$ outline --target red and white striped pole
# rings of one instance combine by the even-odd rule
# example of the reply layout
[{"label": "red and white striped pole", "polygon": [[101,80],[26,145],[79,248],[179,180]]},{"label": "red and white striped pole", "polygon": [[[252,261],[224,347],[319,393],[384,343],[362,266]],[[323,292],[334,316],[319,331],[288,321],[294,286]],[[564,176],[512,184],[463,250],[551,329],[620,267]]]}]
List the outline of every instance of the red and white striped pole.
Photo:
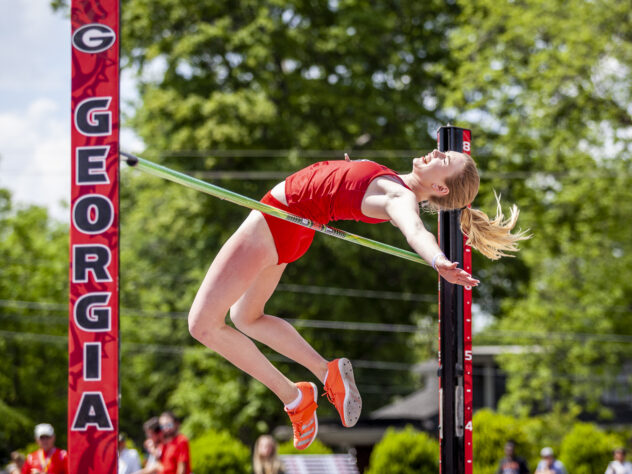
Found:
[{"label": "red and white striped pole", "polygon": [[117,472],[117,458],[119,379],[118,373],[119,359],[118,284],[119,274],[119,0],[73,0],[71,6],[72,43],[71,148],[70,292],[69,336],[68,443],[69,474],[102,474]]},{"label": "red and white striped pole", "polygon": [[[473,466],[472,441],[472,326],[471,318],[472,298],[471,288],[452,284],[440,278],[439,285],[439,355],[440,397],[440,472],[444,474],[471,474]],[[471,256],[471,248],[465,244],[467,237],[463,235],[460,229],[460,210],[439,213],[439,243],[442,250],[450,261],[458,262],[460,267],[471,273],[472,269]],[[471,130],[446,125],[438,130],[438,150],[443,151],[455,151],[471,154]]]}]

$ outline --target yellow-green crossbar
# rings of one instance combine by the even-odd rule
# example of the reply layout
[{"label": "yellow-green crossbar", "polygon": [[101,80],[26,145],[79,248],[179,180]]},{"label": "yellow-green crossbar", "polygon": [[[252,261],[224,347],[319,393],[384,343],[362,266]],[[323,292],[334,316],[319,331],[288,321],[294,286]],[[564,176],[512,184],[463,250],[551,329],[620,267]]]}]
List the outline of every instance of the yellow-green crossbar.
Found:
[{"label": "yellow-green crossbar", "polygon": [[125,157],[128,164],[150,174],[185,186],[235,204],[265,213],[314,230],[329,235],[391,255],[426,265],[429,265],[415,253],[338,229],[327,226],[246,197],[234,192],[160,165],[128,153],[120,152],[121,155]]}]

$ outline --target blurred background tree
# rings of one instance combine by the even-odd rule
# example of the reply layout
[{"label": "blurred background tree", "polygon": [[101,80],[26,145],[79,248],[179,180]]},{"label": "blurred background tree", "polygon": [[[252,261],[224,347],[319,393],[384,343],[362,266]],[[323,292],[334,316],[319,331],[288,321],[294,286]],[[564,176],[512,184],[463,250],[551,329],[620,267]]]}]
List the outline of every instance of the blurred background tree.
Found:
[{"label": "blurred background tree", "polygon": [[[435,143],[434,130],[441,121],[436,90],[443,85],[439,65],[451,67],[446,44],[456,14],[441,2],[388,2],[371,5],[363,1],[339,2],[151,2],[131,0],[122,3],[123,48],[126,67],[138,74],[140,99],[130,122],[147,145],[144,155],[174,168],[210,178],[239,193],[258,198],[274,184],[292,172],[320,158],[342,159],[344,150],[361,159],[372,150],[431,150]],[[326,357],[346,356],[366,363],[357,365],[367,412],[388,402],[393,395],[408,393],[420,384],[410,373],[411,364],[433,353],[427,340],[412,339],[411,332],[340,331],[333,327],[309,328],[309,321],[405,324],[433,329],[436,276],[425,268],[319,236],[306,258],[290,266],[266,309],[272,314],[308,322],[301,332]],[[179,315],[149,329],[152,318],[123,331],[123,340],[152,341],[174,346],[200,346],[188,336],[184,315],[214,254],[246,215],[248,211],[156,179],[125,173],[122,198],[123,302],[130,308]],[[156,353],[126,367],[124,378],[144,387],[160,402],[177,406],[190,421],[187,427],[195,432],[219,424],[250,437],[286,421],[277,400],[231,367],[212,359],[208,351],[195,351],[182,358],[182,352]],[[404,247],[405,241],[393,227],[344,224],[345,229]],[[414,151],[408,153],[386,152],[375,158],[399,170],[408,170]],[[306,370],[277,357],[275,361],[295,380],[312,376]],[[218,171],[255,175],[261,171],[274,175],[272,179],[217,179]],[[329,287],[356,290],[358,297],[345,298],[325,293]],[[369,298],[367,289],[400,294],[398,299]],[[124,400],[138,399],[131,394],[140,389],[124,382]],[[134,419],[145,401],[137,400],[125,414]],[[141,366],[148,374],[143,381],[134,375]],[[324,417],[336,414],[323,405]],[[222,385],[213,384],[220,369]],[[248,418],[248,430],[240,428]]]},{"label": "blurred background tree", "polygon": [[35,423],[50,422],[58,429],[57,437],[60,443],[65,443],[66,406],[68,354],[67,349],[68,317],[67,304],[43,304],[37,302],[62,302],[68,298],[68,225],[52,221],[44,208],[35,206],[23,207],[15,206],[8,191],[0,188],[0,303],[0,418],[2,422],[0,432],[0,459],[6,459],[11,450],[33,441]]},{"label": "blurred background tree", "polygon": [[[475,206],[493,213],[493,189],[502,193],[504,203],[516,202],[522,209],[520,224],[535,234],[516,258],[493,263],[475,255],[474,270],[484,283],[473,294],[481,309],[475,318],[489,317],[493,324],[475,337],[475,344],[522,344],[527,351],[501,360],[510,379],[500,409],[515,416],[553,409],[572,414],[578,408],[607,416],[599,402],[604,393],[628,389],[627,380],[618,379],[622,362],[630,358],[631,256],[630,197],[632,14],[626,2],[492,1],[260,1],[123,0],[122,5],[122,42],[125,68],[136,75],[140,93],[128,122],[147,145],[144,156],[256,198],[285,176],[318,159],[340,159],[346,150],[354,158],[372,158],[399,171],[407,171],[410,156],[434,148],[436,126],[450,121],[473,130],[474,155],[484,176]],[[285,420],[275,397],[195,343],[187,333],[186,312],[209,262],[248,211],[167,183],[124,170],[121,205],[122,231],[122,429],[138,435],[141,421],[169,406],[186,416],[189,433],[202,433],[218,423],[245,442]],[[344,354],[360,362],[357,374],[368,411],[420,386],[409,371],[411,364],[435,354],[436,275],[427,269],[318,235],[309,254],[288,269],[266,310],[305,325],[300,331],[328,358]],[[63,303],[66,299],[67,247],[63,231],[38,209],[12,210],[2,207],[3,296],[8,300]],[[63,394],[66,377],[65,349],[41,338],[65,335],[59,306],[45,306],[46,314],[57,315],[38,326],[43,306],[29,308],[12,306],[0,307],[9,331],[40,332],[38,342],[12,336],[0,340],[1,361],[10,370],[36,380],[34,392]],[[36,407],[26,385],[0,378],[0,409],[12,410],[15,433],[42,416],[63,424],[64,396],[48,407]],[[404,247],[406,241],[391,227],[344,223],[344,229]],[[347,330],[349,323],[401,323],[410,329],[398,332]],[[300,368],[276,357],[281,370],[296,379],[311,376]],[[437,218],[423,217],[432,229]]]},{"label": "blurred background tree", "polygon": [[[478,163],[488,178],[488,184],[522,207],[521,225],[532,228],[534,236],[514,265],[495,265],[484,281],[507,281],[509,291],[495,314],[498,320],[488,340],[531,347],[524,354],[503,358],[503,367],[509,376],[508,393],[500,405],[507,412],[522,414],[549,409],[558,402],[568,409],[578,402],[591,411],[600,411],[603,391],[616,388],[622,359],[631,357],[632,330],[627,322],[632,304],[629,271],[632,255],[632,228],[624,223],[632,210],[630,196],[631,111],[632,17],[629,9],[618,1],[570,2],[529,0],[503,3],[483,0],[475,2],[461,2],[460,26],[451,32],[451,50],[460,67],[444,75],[449,86],[442,94],[447,113],[476,120]],[[527,278],[513,279],[514,271],[525,271]]]}]

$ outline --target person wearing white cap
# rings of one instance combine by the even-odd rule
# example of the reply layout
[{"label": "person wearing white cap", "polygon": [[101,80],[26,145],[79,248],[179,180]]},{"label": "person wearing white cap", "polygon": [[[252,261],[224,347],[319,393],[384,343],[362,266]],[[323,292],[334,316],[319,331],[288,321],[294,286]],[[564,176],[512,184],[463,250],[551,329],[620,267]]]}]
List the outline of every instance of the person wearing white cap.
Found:
[{"label": "person wearing white cap", "polygon": [[39,449],[29,454],[22,469],[22,474],[68,474],[68,459],[66,451],[55,447],[55,434],[53,426],[47,423],[41,423],[36,426],[34,431],[35,439],[39,447]]},{"label": "person wearing white cap", "polygon": [[540,452],[541,459],[539,463],[535,472],[537,474],[568,474],[563,464],[560,460],[555,459],[555,457],[553,449],[549,447],[544,447]]}]

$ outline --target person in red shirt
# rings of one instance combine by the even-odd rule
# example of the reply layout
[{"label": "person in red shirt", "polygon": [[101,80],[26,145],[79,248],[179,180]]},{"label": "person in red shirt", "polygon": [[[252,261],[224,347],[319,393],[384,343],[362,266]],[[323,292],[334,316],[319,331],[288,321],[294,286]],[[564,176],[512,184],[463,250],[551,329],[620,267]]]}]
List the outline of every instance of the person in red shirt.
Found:
[{"label": "person in red shirt", "polygon": [[185,435],[178,432],[179,428],[179,422],[172,412],[166,411],[160,415],[159,419],[162,436],[162,450],[160,460],[162,467],[161,474],[191,474],[191,468],[189,442]]},{"label": "person in red shirt", "polygon": [[35,439],[39,447],[37,451],[29,453],[22,468],[21,474],[68,474],[68,459],[66,451],[55,447],[55,434],[52,425],[45,423],[35,426]]},{"label": "person in red shirt", "polygon": [[[301,257],[310,246],[315,231],[253,210],[243,223],[221,248],[211,265],[196,295],[189,314],[189,331],[193,337],[271,389],[285,406],[294,430],[294,447],[306,449],[316,437],[318,424],[315,411],[318,397],[316,385],[310,382],[294,383],[282,374],[259,350],[250,338],[258,341],[309,369],[324,385],[328,400],[335,406],[345,427],[355,426],[359,418],[363,401],[355,384],[350,360],[343,358],[327,361],[287,321],[264,313],[264,306],[274,291],[287,265]],[[480,180],[475,161],[466,153],[434,151],[424,156],[413,158],[411,172],[399,174],[382,165],[368,160],[352,161],[348,159],[315,163],[295,173],[269,191],[261,201],[317,223],[325,224],[333,220],[353,220],[375,224],[389,221],[400,230],[413,250],[448,282],[465,286],[476,286],[480,282],[444,256],[432,232],[426,230],[419,214],[419,202],[435,210],[460,210],[460,225],[470,245],[492,260],[517,250],[517,242],[529,237],[522,232],[511,234],[520,212],[513,205],[509,218],[503,217],[499,202],[497,216],[492,220],[482,211],[468,207],[478,193]],[[236,328],[226,325],[225,318],[228,311]]]}]

